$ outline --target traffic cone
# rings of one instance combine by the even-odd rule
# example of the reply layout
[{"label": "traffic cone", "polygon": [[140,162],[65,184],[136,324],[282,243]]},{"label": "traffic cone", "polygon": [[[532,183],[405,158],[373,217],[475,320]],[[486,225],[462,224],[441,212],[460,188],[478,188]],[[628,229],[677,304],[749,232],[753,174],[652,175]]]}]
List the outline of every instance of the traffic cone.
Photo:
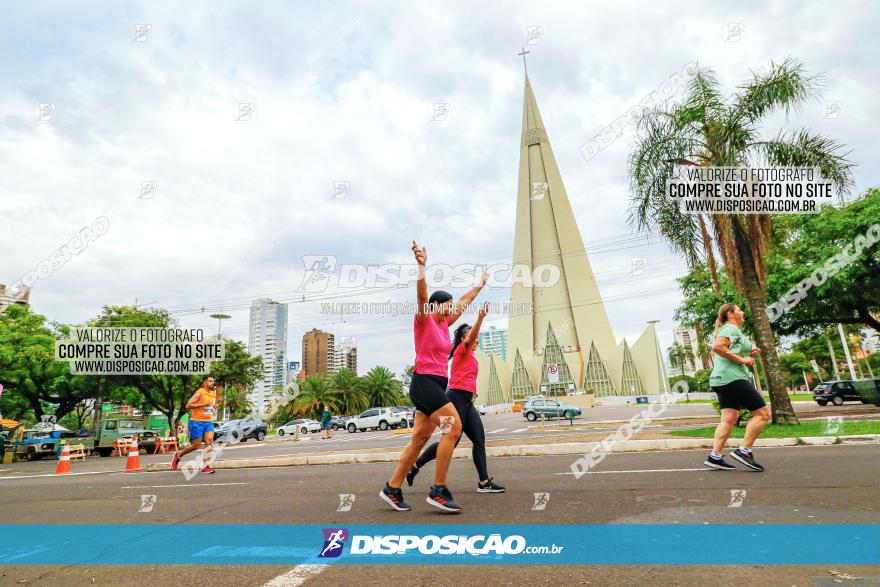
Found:
[{"label": "traffic cone", "polygon": [[140,470],[139,453],[139,449],[136,436],[134,436],[131,443],[127,461],[124,472],[136,472]]},{"label": "traffic cone", "polygon": [[62,452],[57,465],[55,474],[67,474],[71,473],[70,458],[70,453],[69,442],[65,442],[63,447]]}]

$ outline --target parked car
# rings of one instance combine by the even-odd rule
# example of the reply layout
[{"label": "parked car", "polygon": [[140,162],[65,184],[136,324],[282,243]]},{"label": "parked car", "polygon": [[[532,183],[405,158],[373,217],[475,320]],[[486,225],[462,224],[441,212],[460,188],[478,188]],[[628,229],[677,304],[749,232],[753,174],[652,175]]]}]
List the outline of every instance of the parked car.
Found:
[{"label": "parked car", "polygon": [[279,436],[283,436],[286,434],[293,434],[298,429],[301,433],[305,434],[309,432],[319,432],[322,428],[321,423],[315,420],[309,419],[296,419],[287,423],[282,426],[278,427],[277,432]]},{"label": "parked car", "polygon": [[865,404],[870,403],[877,403],[880,395],[880,378],[853,381],[849,380],[838,380],[828,381],[818,384],[813,390],[813,398],[821,407],[831,403],[838,406],[848,401],[858,401]]},{"label": "parked car", "polygon": [[413,425],[415,414],[415,408],[408,406],[397,406],[391,408],[399,413],[404,414],[408,420],[409,426]]},{"label": "parked car", "polygon": [[330,428],[335,431],[341,428],[343,429],[346,427],[345,425],[349,417],[345,416],[332,416],[330,423]]},{"label": "parked car", "polygon": [[550,399],[536,399],[526,402],[523,408],[523,416],[530,421],[536,421],[542,413],[545,418],[552,418],[561,417],[567,419],[572,419],[576,416],[582,415],[581,408],[573,405],[566,404]]},{"label": "parked car", "polygon": [[244,442],[252,438],[260,441],[264,440],[267,434],[267,426],[263,421],[257,418],[248,417],[243,419],[230,421],[226,423],[219,423],[215,422],[215,440],[219,442],[231,443]]},{"label": "parked car", "polygon": [[377,430],[387,430],[388,428],[407,427],[409,423],[405,414],[398,412],[391,408],[372,408],[355,417],[350,418],[346,423],[347,430],[351,433],[358,431],[364,432],[368,429]]},{"label": "parked car", "polygon": [[485,415],[488,413],[488,409],[486,405],[482,404],[475,407],[480,415]]}]

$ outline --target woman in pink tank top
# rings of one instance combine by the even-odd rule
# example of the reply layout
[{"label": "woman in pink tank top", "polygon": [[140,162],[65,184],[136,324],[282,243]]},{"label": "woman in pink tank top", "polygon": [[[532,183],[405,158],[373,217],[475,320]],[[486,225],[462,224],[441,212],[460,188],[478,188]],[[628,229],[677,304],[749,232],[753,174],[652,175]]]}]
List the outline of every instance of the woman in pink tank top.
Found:
[{"label": "woman in pink tank top", "polygon": [[[505,491],[504,487],[495,483],[488,473],[485,445],[485,431],[478,411],[474,404],[477,389],[476,385],[479,367],[474,352],[478,342],[479,332],[484,318],[488,312],[488,302],[481,309],[473,327],[464,323],[456,329],[454,342],[449,357],[452,361],[450,378],[446,396],[458,411],[463,433],[472,441],[472,459],[478,474],[477,493],[500,493]],[[407,484],[412,486],[415,477],[423,466],[436,458],[439,444],[435,442],[423,451],[406,477]]]},{"label": "woman in pink tank top", "polygon": [[425,274],[426,248],[420,247],[413,241],[412,250],[419,267],[419,276],[416,284],[418,305],[414,320],[415,364],[408,394],[416,410],[411,440],[401,454],[397,467],[391,479],[378,495],[397,511],[407,511],[412,508],[404,502],[401,487],[403,480],[434,430],[439,427],[442,433],[437,452],[437,464],[434,484],[426,501],[441,510],[457,514],[461,509],[446,486],[446,478],[453,451],[461,433],[461,422],[455,409],[445,394],[448,379],[447,358],[452,345],[448,329],[456,321],[485,285],[488,276],[484,273],[477,285],[454,303],[451,295],[443,291],[434,292],[429,298]]}]

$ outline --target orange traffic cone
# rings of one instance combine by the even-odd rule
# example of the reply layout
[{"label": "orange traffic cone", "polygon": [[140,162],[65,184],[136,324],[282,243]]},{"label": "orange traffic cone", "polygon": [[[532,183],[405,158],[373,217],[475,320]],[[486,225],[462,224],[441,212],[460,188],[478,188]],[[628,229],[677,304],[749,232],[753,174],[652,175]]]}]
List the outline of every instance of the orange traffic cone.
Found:
[{"label": "orange traffic cone", "polygon": [[56,468],[56,474],[67,474],[71,473],[70,458],[70,453],[69,442],[65,442],[63,449]]},{"label": "orange traffic cone", "polygon": [[134,436],[131,443],[127,461],[124,472],[136,472],[140,470],[139,453],[139,449],[136,436]]}]

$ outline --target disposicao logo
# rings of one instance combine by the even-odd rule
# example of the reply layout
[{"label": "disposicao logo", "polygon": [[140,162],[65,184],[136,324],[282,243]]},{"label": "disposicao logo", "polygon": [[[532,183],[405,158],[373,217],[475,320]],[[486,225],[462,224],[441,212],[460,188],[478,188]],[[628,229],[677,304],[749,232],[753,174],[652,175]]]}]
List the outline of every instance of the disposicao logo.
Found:
[{"label": "disposicao logo", "polygon": [[320,558],[333,558],[338,557],[342,554],[345,542],[348,538],[349,534],[348,530],[343,528],[332,528],[328,529],[323,529],[324,541],[322,550],[318,556]]}]

